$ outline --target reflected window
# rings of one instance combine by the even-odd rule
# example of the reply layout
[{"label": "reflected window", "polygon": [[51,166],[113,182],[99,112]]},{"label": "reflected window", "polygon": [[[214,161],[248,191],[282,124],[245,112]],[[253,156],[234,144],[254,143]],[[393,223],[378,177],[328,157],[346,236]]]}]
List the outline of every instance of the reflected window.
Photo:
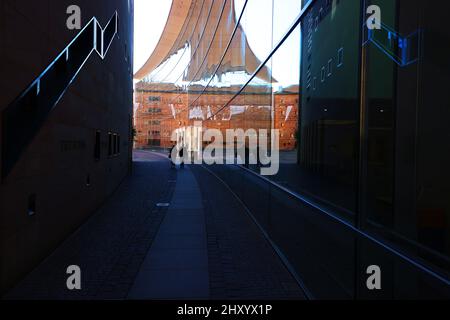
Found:
[{"label": "reflected window", "polygon": [[338,54],[337,67],[341,67],[343,65],[344,53],[344,48],[340,48],[338,51]]},{"label": "reflected window", "polygon": [[330,77],[332,75],[333,69],[333,61],[331,58],[328,62],[327,71],[327,77]]}]

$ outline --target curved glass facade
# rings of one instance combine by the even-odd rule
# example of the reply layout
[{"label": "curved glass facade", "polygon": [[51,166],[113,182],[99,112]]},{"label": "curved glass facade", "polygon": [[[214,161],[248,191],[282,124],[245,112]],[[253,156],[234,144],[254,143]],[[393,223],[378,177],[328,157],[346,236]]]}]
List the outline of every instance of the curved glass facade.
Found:
[{"label": "curved glass facade", "polygon": [[[162,63],[136,85],[138,148],[172,146],[172,132],[200,121],[203,127],[217,129],[226,137],[226,129],[267,130],[267,145],[272,146],[271,133],[277,130],[279,134],[280,163],[278,173],[271,176],[260,176],[262,164],[210,166],[211,170],[227,183],[251,211],[260,225],[288,260],[308,294],[315,298],[410,298],[449,297],[450,211],[446,181],[450,171],[445,164],[450,152],[441,148],[448,133],[443,83],[450,81],[448,72],[436,70],[436,62],[444,53],[437,50],[440,31],[440,22],[433,19],[434,6],[423,1],[379,0],[312,0],[302,5],[299,0],[193,0],[181,31]],[[373,291],[366,286],[367,268],[377,264],[383,271],[384,291]],[[367,29],[365,10],[371,4],[379,6],[383,13],[381,29]]]}]

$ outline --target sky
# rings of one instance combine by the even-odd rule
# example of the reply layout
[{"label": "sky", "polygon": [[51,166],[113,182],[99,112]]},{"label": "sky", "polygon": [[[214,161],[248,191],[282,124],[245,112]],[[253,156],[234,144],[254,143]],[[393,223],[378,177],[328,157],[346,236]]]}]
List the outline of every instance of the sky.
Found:
[{"label": "sky", "polygon": [[134,51],[134,72],[136,72],[144,65],[156,46],[159,40],[166,23],[172,2],[172,0],[134,0],[135,15],[134,28],[135,32],[134,39],[135,46]]}]

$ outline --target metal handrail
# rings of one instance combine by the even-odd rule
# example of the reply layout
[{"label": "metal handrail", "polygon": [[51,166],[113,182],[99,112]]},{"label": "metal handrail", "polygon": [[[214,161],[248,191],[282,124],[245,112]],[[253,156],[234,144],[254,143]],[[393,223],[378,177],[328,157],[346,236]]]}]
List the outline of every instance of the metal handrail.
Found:
[{"label": "metal handrail", "polygon": [[4,109],[2,113],[2,178],[6,178],[13,168],[23,152],[43,125],[48,115],[60,101],[94,51],[104,60],[114,39],[118,33],[118,14],[116,10],[104,29],[94,16],[77,35],[70,42],[31,84],[19,94],[17,98]]}]

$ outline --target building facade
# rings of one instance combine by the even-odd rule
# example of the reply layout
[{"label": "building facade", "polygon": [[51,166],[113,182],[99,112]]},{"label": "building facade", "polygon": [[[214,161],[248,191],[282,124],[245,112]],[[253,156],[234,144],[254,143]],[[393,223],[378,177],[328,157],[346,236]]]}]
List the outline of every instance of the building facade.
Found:
[{"label": "building facade", "polygon": [[[177,129],[194,126],[195,122],[203,122],[223,107],[233,97],[231,92],[218,92],[201,96],[194,106],[188,108],[189,94],[195,94],[195,92],[187,93],[181,93],[173,87],[167,85],[145,84],[140,83],[135,89],[135,102],[137,106],[135,114],[135,126],[136,130],[135,147],[139,149],[152,148],[171,148],[175,142],[172,135]],[[274,93],[275,104],[273,122],[272,126],[266,127],[272,117],[271,102],[267,104],[267,96],[265,92],[258,93],[258,88],[255,88],[253,93],[247,93],[244,99],[227,109],[228,113],[222,113],[218,116],[214,116],[210,121],[205,122],[206,128],[222,130],[222,135],[226,137],[226,130],[240,128],[245,130],[252,129],[258,129],[254,122],[261,121],[260,129],[278,129],[280,134],[280,151],[293,151],[297,148],[298,106],[299,97],[297,88],[289,88],[283,92]],[[157,87],[161,87],[159,92]]]},{"label": "building facade", "polygon": [[129,172],[132,147],[131,135],[133,83],[132,79],[133,43],[133,0],[124,0],[75,1],[81,10],[82,30],[69,30],[66,23],[69,16],[66,11],[75,2],[63,0],[30,1],[26,0],[14,1],[0,0],[0,115],[1,156],[0,207],[0,293],[7,291],[46,257],[83,223],[114,191]]}]

